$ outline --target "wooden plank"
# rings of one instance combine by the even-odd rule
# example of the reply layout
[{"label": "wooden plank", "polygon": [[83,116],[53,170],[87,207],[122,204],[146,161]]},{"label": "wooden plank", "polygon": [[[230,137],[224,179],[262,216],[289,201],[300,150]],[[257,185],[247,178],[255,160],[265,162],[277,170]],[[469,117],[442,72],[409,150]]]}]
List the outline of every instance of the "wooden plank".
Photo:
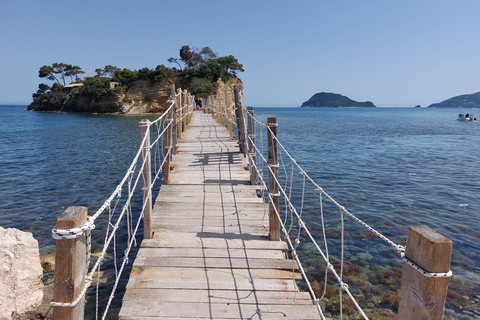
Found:
[{"label": "wooden plank", "polygon": [[179,317],[201,319],[261,319],[266,320],[273,319],[277,320],[282,318],[289,319],[319,319],[319,314],[314,305],[267,305],[241,304],[226,302],[217,304],[212,309],[209,303],[177,302],[153,303],[148,301],[135,303],[131,301],[125,301],[125,308],[119,315],[120,319],[140,319],[143,317],[158,317],[159,314],[163,318],[171,317],[177,319]]},{"label": "wooden plank", "polygon": [[175,203],[173,202],[190,203],[198,203],[202,204],[217,203],[221,204],[228,203],[232,204],[243,203],[256,203],[265,204],[262,198],[255,197],[252,196],[248,197],[238,197],[232,194],[226,195],[206,195],[201,194],[195,195],[188,195],[184,194],[180,196],[173,196],[175,195],[168,196],[160,193],[161,200],[162,202]]},{"label": "wooden plank", "polygon": [[263,210],[265,205],[263,202],[255,203],[247,203],[243,202],[237,203],[233,202],[229,203],[204,203],[201,209],[198,207],[194,208],[189,204],[171,202],[167,202],[157,198],[157,201],[155,202],[155,206],[159,206],[161,208],[173,208],[176,210],[181,210],[188,211],[194,209],[210,210],[219,209],[226,210],[233,209],[237,210],[242,209],[254,210],[257,209]]},{"label": "wooden plank", "polygon": [[146,279],[131,277],[130,278],[126,288],[143,288],[147,289],[152,288],[178,289],[187,287],[190,289],[200,289],[204,290],[208,289],[217,290],[222,290],[229,288],[236,290],[250,290],[273,291],[287,291],[294,292],[298,289],[292,280],[278,279],[255,279],[253,282],[251,279],[242,277],[225,279],[209,278],[205,277],[201,278],[190,278],[187,280],[184,278],[170,278],[162,279],[152,278]]},{"label": "wooden plank", "polygon": [[287,251],[288,249],[285,242],[277,242],[265,241],[265,237],[255,237],[259,240],[252,240],[209,238],[201,238],[189,239],[189,237],[183,238],[169,238],[161,236],[161,232],[155,232],[153,239],[143,239],[141,246],[146,247],[186,248],[201,248],[224,249],[228,248],[235,249],[249,249],[253,250],[257,249],[268,250],[278,250]]},{"label": "wooden plank", "polygon": [[295,260],[277,259],[256,259],[234,258],[205,258],[177,257],[171,257],[167,259],[163,257],[149,256],[150,257],[139,256],[135,259],[134,266],[143,267],[141,266],[150,267],[167,267],[190,268],[208,268],[231,269],[244,269],[248,268],[257,269],[267,269],[290,270],[298,270],[298,266]]},{"label": "wooden plank", "polygon": [[283,252],[280,250],[264,250],[258,249],[254,250],[250,249],[242,249],[232,248],[220,249],[204,248],[206,249],[198,248],[174,248],[142,247],[138,253],[137,256],[182,257],[195,257],[199,258],[203,257],[214,258],[251,258],[282,259],[285,257]]},{"label": "wooden plank", "polygon": [[207,226],[196,226],[190,225],[180,226],[176,225],[172,226],[173,225],[167,225],[172,230],[177,231],[197,233],[202,232],[207,232],[220,234],[224,233],[226,234],[230,233],[234,233],[254,235],[262,237],[268,237],[268,232],[265,227],[257,227],[241,226],[243,227],[235,226],[227,226],[223,227]]},{"label": "wooden plank", "polygon": [[267,304],[281,305],[304,304],[311,305],[312,301],[308,292],[287,292],[248,290],[249,291],[233,290],[202,290],[180,289],[142,289],[130,288],[124,295],[123,300],[128,301],[132,300],[139,301],[145,301],[151,299],[151,297],[156,297],[158,301],[165,302],[185,302],[185,296],[191,301],[199,303],[212,303],[210,304],[224,303],[228,301],[235,303],[262,305]]},{"label": "wooden plank", "polygon": [[130,276],[139,279],[147,279],[154,278],[159,280],[169,278],[176,278],[188,281],[193,278],[198,279],[202,279],[215,277],[218,280],[222,279],[243,278],[248,278],[252,280],[259,279],[290,279],[301,280],[301,276],[293,270],[263,269],[235,269],[227,270],[219,268],[191,268],[181,267],[169,268],[163,267],[133,266]]},{"label": "wooden plank", "polygon": [[243,226],[256,227],[260,227],[266,229],[265,223],[262,223],[262,216],[258,215],[253,217],[235,216],[234,215],[223,217],[197,217],[189,214],[186,218],[183,214],[181,219],[175,217],[175,213],[171,215],[166,217],[164,216],[155,219],[155,224],[161,228],[168,228],[171,226],[181,225],[184,226],[198,226],[221,227],[232,227],[236,226],[239,227]]},{"label": "wooden plank", "polygon": [[200,186],[196,185],[162,185],[160,190],[177,191],[183,191],[188,192],[193,191],[195,192],[199,190],[204,190],[204,192],[210,192],[214,193],[219,192],[247,192],[253,190],[257,190],[262,188],[261,186],[243,185],[220,186],[218,185],[204,185]]}]

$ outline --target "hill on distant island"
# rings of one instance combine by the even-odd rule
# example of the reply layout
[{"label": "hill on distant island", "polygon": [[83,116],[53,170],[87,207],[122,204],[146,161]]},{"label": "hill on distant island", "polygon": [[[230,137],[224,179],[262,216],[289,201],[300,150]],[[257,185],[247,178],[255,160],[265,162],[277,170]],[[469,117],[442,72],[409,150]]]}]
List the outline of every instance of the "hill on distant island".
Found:
[{"label": "hill on distant island", "polygon": [[331,93],[321,92],[312,96],[309,100],[302,103],[301,107],[376,107],[373,103],[369,101],[365,102],[359,102],[352,100],[345,96],[339,94]]},{"label": "hill on distant island", "polygon": [[435,103],[428,106],[428,108],[480,108],[480,92],[472,94],[467,94],[456,96],[438,103]]}]

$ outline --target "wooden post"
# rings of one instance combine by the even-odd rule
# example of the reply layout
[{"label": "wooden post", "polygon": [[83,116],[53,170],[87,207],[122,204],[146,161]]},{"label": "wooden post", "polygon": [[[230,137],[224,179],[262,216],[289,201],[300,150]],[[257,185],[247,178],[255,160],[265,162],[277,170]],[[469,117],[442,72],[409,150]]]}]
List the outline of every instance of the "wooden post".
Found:
[{"label": "wooden post", "polygon": [[[53,301],[68,303],[75,301],[84,288],[87,269],[87,236],[85,232],[82,236],[74,239],[62,239],[56,240],[55,266],[54,277],[54,290]],[[57,229],[67,229],[76,228],[84,226],[87,221],[88,207],[73,206],[67,208],[60,216],[57,220]],[[77,320],[84,319],[84,312],[85,298],[83,297],[75,307],[53,307],[53,320]]]},{"label": "wooden post", "polygon": [[278,181],[278,155],[277,140],[273,137],[277,137],[277,126],[276,117],[267,117],[267,127],[271,130],[267,130],[268,152],[268,166],[272,169],[273,173],[269,170],[269,192],[273,200],[269,202],[269,230],[270,240],[275,241],[281,241],[280,228],[280,222],[276,212],[279,211],[279,186],[275,179],[275,177]]},{"label": "wooden post", "polygon": [[187,121],[188,115],[187,117],[188,111],[188,107],[186,97],[186,92],[185,94],[182,90],[181,96],[182,104],[182,110],[184,107],[184,114],[185,116],[183,120],[183,132],[186,132],[187,130]]},{"label": "wooden post", "polygon": [[142,119],[140,122],[141,136],[141,141],[145,140],[145,145],[143,146],[141,155],[143,165],[142,178],[143,203],[144,209],[144,239],[151,239],[153,236],[153,232],[151,216],[152,208],[152,203],[151,170],[151,164],[150,141],[150,132],[149,121],[146,119]]},{"label": "wooden post", "polygon": [[188,114],[187,119],[187,127],[190,124],[193,113],[193,112],[195,109],[194,107],[192,110],[191,106],[191,102],[192,104],[191,98],[189,93],[187,93],[186,96],[187,103],[188,105],[187,110]]},{"label": "wooden post", "polygon": [[256,152],[254,147],[255,145],[255,136],[254,123],[252,118],[254,114],[253,107],[249,106],[251,107],[247,107],[248,114],[247,119],[247,142],[249,155],[250,177],[250,181],[251,185],[255,185],[257,178],[257,173],[255,169],[254,164],[256,164]]},{"label": "wooden post", "polygon": [[171,154],[172,156],[177,153],[177,147],[176,149],[177,141],[177,100],[175,94],[175,84],[172,84],[171,93],[171,98],[174,102],[173,111],[173,118],[172,137],[172,145],[173,149]]},{"label": "wooden post", "polygon": [[[398,311],[397,320],[423,319],[428,320],[438,320],[443,319],[444,307],[446,299],[448,287],[448,277],[428,277],[420,271],[416,269],[406,262],[404,262],[403,268],[401,290],[401,298]],[[430,273],[447,273],[450,269],[450,262],[452,250],[452,241],[428,227],[424,225],[416,226],[410,228],[406,244],[405,257],[424,270]]]},{"label": "wooden post", "polygon": [[[172,156],[173,148],[172,144],[173,126],[174,117],[173,114],[174,110],[172,107],[168,113],[166,119],[167,117],[167,123],[170,123],[167,128],[166,132],[165,143],[165,149],[164,154],[165,158],[165,162],[163,170],[163,176],[162,183],[166,185],[169,184],[170,163]],[[169,151],[170,148],[170,153]]]},{"label": "wooden post", "polygon": [[243,115],[243,110],[242,106],[240,102],[240,89],[238,86],[234,86],[235,106],[235,111],[237,123],[239,146],[240,153],[242,153],[246,156],[245,139],[245,127]]},{"label": "wooden post", "polygon": [[182,139],[183,123],[182,116],[183,118],[183,106],[181,100],[181,90],[179,87],[177,90],[179,94],[176,100],[177,101],[178,111],[178,139]]},{"label": "wooden post", "polygon": [[232,139],[233,137],[233,133],[231,120],[231,115],[229,106],[228,101],[228,96],[226,91],[225,93],[225,97],[226,113],[227,125],[227,129],[229,133],[230,138]]}]

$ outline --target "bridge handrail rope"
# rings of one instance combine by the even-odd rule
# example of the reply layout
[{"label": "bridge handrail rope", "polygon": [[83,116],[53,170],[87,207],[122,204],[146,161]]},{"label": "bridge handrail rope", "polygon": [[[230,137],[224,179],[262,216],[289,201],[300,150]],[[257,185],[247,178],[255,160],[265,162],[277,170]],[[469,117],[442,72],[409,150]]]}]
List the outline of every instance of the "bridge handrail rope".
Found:
[{"label": "bridge handrail rope", "polygon": [[[279,194],[273,195],[267,191],[267,198],[273,203],[273,196],[277,196],[282,195],[285,201],[285,220],[282,221],[281,214],[277,208],[273,206],[276,215],[280,223],[281,229],[297,263],[315,304],[323,320],[325,318],[322,311],[319,306],[319,302],[324,296],[326,292],[328,271],[332,273],[340,285],[340,318],[342,318],[342,292],[347,293],[358,311],[364,319],[368,319],[365,313],[359,305],[350,291],[347,284],[343,281],[344,255],[344,214],[360,224],[371,232],[394,248],[395,252],[406,262],[425,275],[429,277],[447,277],[451,276],[452,272],[442,273],[431,273],[426,271],[405,257],[405,247],[397,244],[347,210],[344,206],[342,206],[311,178],[307,173],[290,154],[272,131],[268,124],[263,123],[248,112],[243,103],[243,97],[240,90],[240,105],[244,112],[242,113],[248,117],[261,128],[265,128],[270,131],[271,137],[276,141],[280,148],[280,158],[285,174],[285,184],[282,188],[281,182],[277,178],[264,155],[264,150],[259,150],[250,136],[247,132],[246,120],[244,121],[245,131],[245,141],[250,141],[246,147],[252,145],[254,150],[247,150],[246,154],[253,170],[257,172],[257,179],[261,181],[262,191],[268,190],[267,185],[263,177],[263,170],[259,168],[251,154],[260,156],[262,167],[265,163],[269,171],[273,177],[275,182],[278,186]],[[300,233],[303,229],[326,263],[325,274],[325,283],[322,296],[318,299],[315,294],[307,277],[305,271],[297,254],[296,249],[300,243]],[[338,208],[341,222],[341,243],[340,266],[340,274],[338,274],[335,268],[330,262],[324,222],[323,201],[323,195]],[[320,247],[317,241],[307,227],[302,219],[306,181],[309,181],[314,187],[314,191],[319,194],[320,211],[323,234],[323,240],[325,247],[325,253]],[[298,169],[300,174],[303,178],[302,199],[299,213],[291,201],[291,193],[292,189],[294,166]],[[287,190],[288,184],[288,175],[283,161],[282,152],[289,158],[292,168],[290,178],[290,191]],[[292,228],[294,215],[298,221],[298,234],[293,244],[290,234]],[[286,223],[288,210],[291,215],[291,223],[287,231]],[[223,115],[228,122],[229,118],[224,110]],[[210,108],[213,113],[220,113],[214,108]],[[234,113],[227,108],[221,108],[231,113]],[[278,158],[275,166],[279,167]],[[259,139],[263,144],[263,138]]]},{"label": "bridge handrail rope", "polygon": [[[152,143],[147,143],[147,135],[144,136],[136,153],[126,173],[119,184],[115,188],[113,192],[96,212],[93,216],[88,216],[86,224],[82,227],[69,229],[60,229],[56,227],[52,229],[52,235],[54,239],[73,239],[82,236],[86,231],[95,229],[95,220],[108,209],[108,215],[107,228],[103,247],[93,267],[88,272],[89,264],[90,248],[87,248],[87,270],[83,288],[74,301],[68,303],[52,301],[50,305],[54,307],[75,307],[85,295],[88,289],[92,284],[95,272],[98,278],[97,282],[96,319],[98,319],[98,289],[101,263],[105,260],[107,251],[113,241],[114,266],[116,278],[102,317],[105,320],[112,301],[122,273],[125,266],[128,262],[128,256],[132,246],[136,244],[136,234],[143,218],[147,203],[144,201],[135,226],[133,224],[132,198],[139,185],[143,170],[149,158],[145,157],[139,166],[142,150],[148,150],[151,154],[155,150],[153,161],[155,165],[155,175],[151,184],[153,186],[163,171],[167,158],[171,156],[173,149],[171,145],[166,147],[164,142],[167,130],[174,125],[175,120],[168,118],[176,104],[177,99],[168,100],[170,104],[164,113],[155,120],[151,122],[147,120],[143,123],[150,131],[155,125],[157,136]],[[127,244],[120,269],[117,265],[116,233],[122,220],[126,216],[127,222]],[[118,214],[116,221],[112,222],[117,205],[119,205],[122,191],[127,186],[128,191],[121,210]],[[189,110],[181,120],[193,112],[193,100],[189,95],[185,101],[185,106],[181,108]],[[151,196],[153,188],[147,188],[147,195]],[[189,92],[180,91],[175,97]]]}]

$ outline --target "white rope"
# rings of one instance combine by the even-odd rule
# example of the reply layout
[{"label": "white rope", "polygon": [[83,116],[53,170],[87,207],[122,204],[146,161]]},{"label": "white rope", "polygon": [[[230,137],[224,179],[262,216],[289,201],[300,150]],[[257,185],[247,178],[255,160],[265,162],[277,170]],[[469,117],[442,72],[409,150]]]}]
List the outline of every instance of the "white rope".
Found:
[{"label": "white rope", "polygon": [[[131,233],[130,229],[132,216],[131,207],[131,200],[134,193],[137,188],[147,157],[143,161],[132,187],[131,185],[133,176],[142,150],[146,145],[146,135],[142,140],[138,150],[131,164],[122,180],[117,186],[115,190],[94,215],[87,218],[87,222],[83,227],[68,229],[59,229],[55,227],[52,231],[52,236],[56,239],[72,239],[82,236],[84,232],[95,228],[95,221],[108,207],[110,212],[107,227],[107,231],[104,246],[96,262],[89,272],[86,273],[84,287],[80,293],[74,301],[68,303],[51,301],[50,305],[56,307],[74,307],[81,301],[92,282],[93,275],[96,271],[98,278],[101,264],[104,261],[107,249],[113,241],[114,243],[114,267],[116,275],[116,280],[106,308],[104,312],[103,319],[105,319],[107,312],[116,290],[121,275],[125,265],[128,261],[128,254],[132,246],[137,244],[135,236],[144,213],[146,203],[143,204],[142,212],[140,213],[135,230]],[[120,269],[117,268],[116,260],[116,231],[125,214],[127,215],[128,241],[129,244],[125,252],[124,258]],[[121,194],[122,188],[128,179],[128,197],[114,225],[111,220]],[[152,122],[147,122],[148,130],[150,129],[151,125],[159,122],[169,113],[174,104],[173,102],[164,114]],[[152,145],[146,146],[149,150],[154,143],[159,143],[161,137],[158,137]],[[160,169],[165,165],[165,158],[156,174],[157,179]],[[96,308],[98,316],[98,285],[99,281],[97,281],[97,304]],[[116,196],[118,198],[112,211],[111,205]],[[171,150],[170,146],[165,156],[169,156]],[[159,135],[163,136],[166,131],[166,128]],[[168,127],[173,121],[172,119],[167,126]],[[149,189],[149,195],[153,190]],[[110,233],[110,226],[112,229]]]},{"label": "white rope", "polygon": [[83,235],[85,231],[95,229],[95,225],[94,222],[93,217],[89,216],[87,217],[87,221],[82,227],[67,229],[57,229],[56,227],[52,229],[52,236],[55,240],[62,239],[74,239],[79,237]]},{"label": "white rope", "polygon": [[427,277],[436,278],[448,278],[452,276],[452,272],[450,269],[449,271],[445,273],[432,273],[425,270],[419,266],[409,259],[405,257],[402,259],[408,264]]},{"label": "white rope", "polygon": [[[363,310],[358,305],[355,300],[355,299],[348,289],[348,287],[343,281],[342,277],[338,275],[333,266],[326,258],[323,252],[317,244],[317,241],[313,237],[306,226],[288,197],[288,196],[275,175],[274,174],[271,166],[266,166],[274,179],[274,183],[276,183],[278,187],[281,194],[287,199],[288,205],[296,216],[298,220],[299,226],[305,230],[311,240],[315,245],[318,250],[337,279],[341,286],[354,302],[355,305],[358,306],[357,309],[364,319],[368,319]],[[273,206],[278,219],[281,225],[287,241],[291,249],[294,250],[295,247],[293,246],[288,233],[281,219],[280,214],[275,206]],[[303,272],[301,272],[312,296],[312,297],[316,297],[307,278]],[[268,163],[263,154],[259,154],[260,158],[266,163]],[[273,202],[273,195],[268,193],[268,198]],[[343,272],[343,260],[341,267],[341,276]],[[302,270],[303,268],[299,262],[299,269]],[[255,145],[254,147],[258,153],[258,149]],[[273,133],[270,135],[274,136]],[[293,159],[292,157],[289,158]]]}]

